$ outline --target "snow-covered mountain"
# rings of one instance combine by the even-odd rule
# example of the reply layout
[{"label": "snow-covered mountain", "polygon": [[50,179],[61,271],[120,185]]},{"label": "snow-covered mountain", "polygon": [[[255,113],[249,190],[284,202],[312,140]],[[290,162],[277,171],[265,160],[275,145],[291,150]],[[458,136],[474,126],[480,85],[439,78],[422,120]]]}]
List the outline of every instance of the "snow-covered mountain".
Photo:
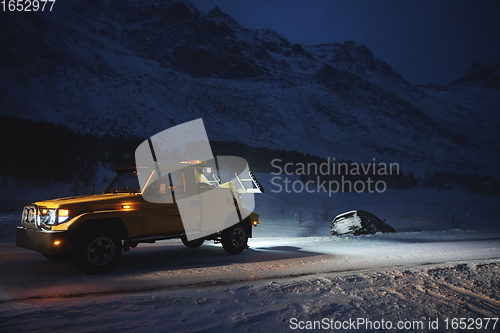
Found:
[{"label": "snow-covered mountain", "polygon": [[317,45],[293,45],[284,37],[270,29],[249,30],[216,7],[206,15],[187,1],[134,0],[120,1],[68,0],[54,5],[52,12],[22,14],[1,12],[0,39],[3,50],[0,54],[0,113],[66,124],[75,130],[99,134],[106,133],[134,134],[146,137],[177,124],[200,117],[204,119],[210,139],[240,141],[250,145],[294,150],[320,156],[364,162],[402,162],[407,170],[443,170],[480,173],[495,173],[499,168],[500,141],[498,135],[500,97],[498,64],[475,64],[465,77],[456,80],[445,86],[413,86],[383,61],[375,58],[366,46],[352,41]]}]

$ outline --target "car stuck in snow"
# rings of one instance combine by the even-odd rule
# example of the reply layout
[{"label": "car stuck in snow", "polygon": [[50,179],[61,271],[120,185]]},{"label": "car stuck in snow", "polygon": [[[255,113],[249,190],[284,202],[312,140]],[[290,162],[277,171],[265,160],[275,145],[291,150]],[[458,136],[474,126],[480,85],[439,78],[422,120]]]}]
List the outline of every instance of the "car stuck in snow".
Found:
[{"label": "car stuck in snow", "polygon": [[381,219],[373,214],[362,210],[352,210],[354,211],[349,211],[336,216],[333,220],[330,227],[332,235],[338,235],[351,234],[355,235],[366,234],[374,234],[378,232],[396,232],[396,230],[385,222],[385,219]]}]

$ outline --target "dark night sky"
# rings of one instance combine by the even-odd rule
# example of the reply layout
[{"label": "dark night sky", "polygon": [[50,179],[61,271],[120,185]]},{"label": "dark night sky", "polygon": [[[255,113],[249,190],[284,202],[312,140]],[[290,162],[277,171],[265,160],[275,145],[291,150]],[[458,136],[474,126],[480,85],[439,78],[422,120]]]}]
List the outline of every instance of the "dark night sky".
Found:
[{"label": "dark night sky", "polygon": [[453,79],[463,76],[474,60],[500,62],[500,1],[496,0],[374,0],[251,0],[191,0],[191,2],[206,13],[216,5],[248,29],[271,28],[285,36],[292,43],[313,44],[353,40],[364,44],[369,47],[375,57],[385,61],[412,83],[423,84],[428,82],[445,84]]}]

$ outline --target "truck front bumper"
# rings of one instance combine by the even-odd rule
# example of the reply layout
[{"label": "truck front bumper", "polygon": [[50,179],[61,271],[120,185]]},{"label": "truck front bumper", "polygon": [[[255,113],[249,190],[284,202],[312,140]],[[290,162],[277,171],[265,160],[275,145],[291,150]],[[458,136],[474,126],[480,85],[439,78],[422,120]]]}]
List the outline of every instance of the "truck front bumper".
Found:
[{"label": "truck front bumper", "polygon": [[47,255],[53,255],[68,254],[71,250],[70,245],[72,242],[70,241],[71,233],[65,231],[59,232],[48,232],[21,227],[17,227],[16,234],[16,245],[28,249]]}]

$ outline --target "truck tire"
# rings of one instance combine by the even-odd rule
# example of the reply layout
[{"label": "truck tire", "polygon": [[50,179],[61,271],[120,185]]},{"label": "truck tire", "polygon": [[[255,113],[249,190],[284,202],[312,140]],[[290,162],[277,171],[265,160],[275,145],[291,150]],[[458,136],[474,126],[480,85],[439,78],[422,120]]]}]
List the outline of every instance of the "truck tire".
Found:
[{"label": "truck tire", "polygon": [[190,241],[188,241],[186,236],[182,236],[181,239],[182,242],[186,247],[191,248],[197,248],[201,246],[204,242],[206,240],[202,239],[197,239]]},{"label": "truck tire", "polygon": [[108,271],[117,263],[121,256],[122,248],[121,240],[116,235],[108,234],[93,234],[86,236],[80,241],[76,250],[75,257],[78,266],[85,272],[91,274],[100,274]]},{"label": "truck tire", "polygon": [[240,224],[236,224],[236,225],[223,231],[221,236],[221,242],[223,247],[225,251],[231,254],[238,254],[245,250],[249,246],[247,245],[248,237],[248,231]]}]

